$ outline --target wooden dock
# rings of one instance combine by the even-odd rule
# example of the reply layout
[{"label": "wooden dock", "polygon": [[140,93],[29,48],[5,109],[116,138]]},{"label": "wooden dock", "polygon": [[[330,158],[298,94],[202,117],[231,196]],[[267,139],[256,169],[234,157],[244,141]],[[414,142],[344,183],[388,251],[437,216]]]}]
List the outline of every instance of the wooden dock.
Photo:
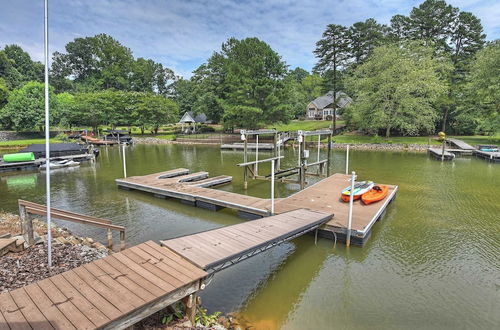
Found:
[{"label": "wooden dock", "polygon": [[474,150],[473,153],[473,155],[477,157],[482,158],[490,162],[500,162],[500,152],[491,152],[478,150]]},{"label": "wooden dock", "polygon": [[150,241],[104,258],[15,290],[0,295],[0,329],[123,329],[199,290],[207,273],[179,255]]},{"label": "wooden dock", "polygon": [[[244,144],[242,143],[233,143],[231,144],[222,144],[220,148],[223,150],[244,150]],[[258,146],[259,151],[270,151],[274,150],[274,144],[270,143],[259,143]],[[255,150],[258,148],[257,147],[256,143],[247,143],[247,149],[250,150]]]},{"label": "wooden dock", "polygon": [[467,150],[471,152],[477,149],[472,146],[468,144],[461,140],[453,138],[447,138],[446,141],[450,144],[454,145],[457,148],[463,150]]},{"label": "wooden dock", "polygon": [[[156,197],[167,198],[176,198],[187,204],[216,211],[224,208],[235,209],[241,217],[248,219],[255,219],[270,216],[271,200],[208,188],[209,184],[202,187],[197,185],[197,181],[185,181],[194,178],[200,178],[204,183],[209,173],[203,172],[187,174],[188,169],[177,169],[169,171],[143,176],[139,176],[115,180],[120,188],[138,190],[153,193]],[[286,198],[276,199],[275,206],[275,215],[298,209],[305,209],[330,214],[335,214],[334,218],[321,227],[320,233],[325,236],[342,240],[346,235],[348,204],[340,201],[340,191],[350,185],[350,176],[342,174],[335,174]],[[373,225],[381,216],[389,204],[395,197],[397,190],[397,186],[389,185],[389,194],[383,201],[369,205],[364,205],[357,201],[354,205],[351,235],[353,244],[364,244],[368,238]]]},{"label": "wooden dock", "polygon": [[305,234],[314,230],[331,219],[334,214],[301,209],[288,212],[273,216],[207,231],[195,234],[162,241],[162,245],[189,260],[199,267],[209,272],[219,271],[232,265],[284,242]]},{"label": "wooden dock", "polygon": [[452,153],[445,150],[444,151],[444,158],[443,155],[443,150],[440,148],[428,148],[428,153],[434,158],[439,160],[443,159],[447,161],[449,161],[455,158],[455,155]]}]

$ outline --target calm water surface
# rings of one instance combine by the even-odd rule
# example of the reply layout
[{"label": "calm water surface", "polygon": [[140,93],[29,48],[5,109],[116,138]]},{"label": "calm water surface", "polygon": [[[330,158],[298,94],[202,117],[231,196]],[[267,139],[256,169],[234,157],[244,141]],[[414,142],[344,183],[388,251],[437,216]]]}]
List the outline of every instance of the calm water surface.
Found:
[{"label": "calm water surface", "polygon": [[[363,248],[355,247],[347,248],[341,244],[334,247],[331,240],[320,239],[316,247],[311,236],[302,237],[268,251],[217,274],[202,295],[203,303],[211,311],[235,312],[259,329],[362,329],[385,328],[441,329],[472,328],[490,329],[500,327],[500,165],[469,158],[458,158],[453,162],[442,163],[429,159],[425,154],[390,152],[351,152],[352,169],[357,171],[359,178],[400,185],[397,199],[389,208],[382,221],[376,224],[369,242]],[[122,177],[121,151],[117,147],[101,148],[101,155],[95,164],[87,164],[75,169],[65,169],[52,172],[53,203],[56,207],[110,219],[115,223],[127,227],[127,245],[131,245],[149,240],[159,240],[242,222],[231,210],[215,212],[187,206],[175,201],[157,199],[145,193],[118,190],[113,180]],[[260,197],[269,197],[270,182],[251,181],[247,193],[242,190],[242,170],[234,164],[242,161],[242,153],[223,151],[211,146],[153,145],[136,145],[126,149],[128,175],[141,175],[182,167],[197,171],[208,171],[212,175],[233,175],[233,183],[219,188]],[[21,174],[0,176],[0,209],[17,213],[17,198],[44,203],[45,175],[25,172]],[[63,223],[77,233],[105,240],[105,233],[101,230]],[[344,170],[345,154],[336,150],[333,155],[332,173]],[[279,183],[276,195],[284,197],[298,190],[298,185]],[[283,167],[296,165],[296,151],[289,148]],[[260,166],[261,173],[268,172],[269,166]]]}]

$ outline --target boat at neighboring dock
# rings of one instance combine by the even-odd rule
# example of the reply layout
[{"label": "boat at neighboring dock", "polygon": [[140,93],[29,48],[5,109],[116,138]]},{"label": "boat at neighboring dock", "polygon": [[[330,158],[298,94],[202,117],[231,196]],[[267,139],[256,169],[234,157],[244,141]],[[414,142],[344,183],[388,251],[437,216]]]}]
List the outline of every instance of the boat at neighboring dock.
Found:
[{"label": "boat at neighboring dock", "polygon": [[[359,181],[361,182],[356,182],[354,186],[354,190],[353,194],[354,200],[356,200],[360,199],[362,195],[370,190],[374,186],[374,182],[372,181]],[[344,202],[349,202],[350,198],[351,191],[351,187],[349,186],[342,190],[341,197]]]},{"label": "boat at neighboring dock", "polygon": [[[80,165],[80,162],[77,162],[70,159],[64,159],[66,160],[54,161],[50,161],[50,169],[57,169],[69,167],[75,167]],[[43,164],[38,168],[43,171],[45,171],[47,166],[46,167],[46,163]]]},{"label": "boat at neighboring dock", "polygon": [[374,185],[369,191],[361,195],[361,199],[363,203],[367,205],[373,203],[383,200],[388,194],[389,190],[389,187],[385,185]]}]

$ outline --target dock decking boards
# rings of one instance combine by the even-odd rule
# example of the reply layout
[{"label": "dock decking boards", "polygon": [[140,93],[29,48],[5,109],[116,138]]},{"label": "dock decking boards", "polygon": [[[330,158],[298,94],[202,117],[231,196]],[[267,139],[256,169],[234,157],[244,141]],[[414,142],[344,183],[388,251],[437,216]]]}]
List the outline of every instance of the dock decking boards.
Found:
[{"label": "dock decking boards", "polygon": [[458,148],[464,150],[469,150],[471,151],[477,149],[472,146],[468,144],[461,140],[452,138],[447,138],[446,140],[450,143],[454,145]]},{"label": "dock decking boards", "polygon": [[15,290],[0,295],[0,329],[123,329],[190,294],[199,290],[200,281],[208,275],[205,271],[170,250],[161,247],[151,240],[120,252]]},{"label": "dock decking boards", "polygon": [[[443,156],[443,152],[441,148],[428,148],[428,153],[435,158],[439,160],[441,160],[442,156]],[[452,160],[455,156],[454,154],[445,150],[444,153],[444,160]]]},{"label": "dock decking boards", "polygon": [[491,152],[478,150],[474,150],[473,153],[474,156],[485,159],[491,162],[500,162],[500,152]]},{"label": "dock decking boards", "polygon": [[206,271],[216,271],[221,270],[264,250],[313,230],[330,220],[334,214],[301,209],[273,216],[207,231],[177,238],[161,241],[162,245],[184,257]]},{"label": "dock decking boards", "polygon": [[[224,191],[195,186],[197,181],[180,183],[179,180],[182,176],[159,179],[167,173],[171,175],[176,171],[188,171],[184,169],[180,169],[143,176],[131,177],[124,179],[116,179],[118,186],[152,193],[159,197],[173,197],[200,207],[216,211],[224,207],[237,210],[239,215],[250,220],[270,215],[271,201],[267,199],[250,196]],[[275,200],[275,214],[282,213],[302,208],[327,213],[334,213],[335,217],[322,227],[321,232],[327,231],[328,237],[332,236],[331,231],[342,236],[345,232],[347,225],[348,204],[340,201],[340,191],[350,185],[350,176],[337,173],[288,197]],[[387,206],[394,198],[397,191],[397,186],[389,185],[389,195],[382,201],[366,206],[357,200],[354,205],[351,236],[360,239],[354,244],[363,244],[368,237],[372,226],[385,210]]]}]

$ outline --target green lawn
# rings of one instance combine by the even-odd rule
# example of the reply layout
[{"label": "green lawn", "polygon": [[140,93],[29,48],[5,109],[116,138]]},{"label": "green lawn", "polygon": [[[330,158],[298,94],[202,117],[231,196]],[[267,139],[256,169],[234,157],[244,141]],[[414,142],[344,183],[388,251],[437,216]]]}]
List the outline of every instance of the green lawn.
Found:
[{"label": "green lawn", "polygon": [[[327,128],[329,128],[332,123],[331,121],[307,121],[293,120],[286,124],[275,124],[269,125],[265,128],[275,128],[280,131],[295,131],[299,130],[310,131]],[[337,121],[337,125],[339,126],[345,123],[342,121]]]},{"label": "green lawn", "polygon": [[387,139],[383,137],[377,136],[353,135],[338,135],[333,137],[333,140],[338,143],[350,143],[354,144],[373,143],[379,143],[402,144],[414,144],[429,145],[429,138],[431,144],[441,144],[433,137],[391,137]]},{"label": "green lawn", "polygon": [[[45,139],[26,139],[24,140],[18,140],[4,141],[0,141],[0,147],[20,147],[27,146],[33,144],[41,144],[45,143]],[[62,141],[52,138],[51,140],[50,138],[50,143],[55,143],[62,142]]]}]

